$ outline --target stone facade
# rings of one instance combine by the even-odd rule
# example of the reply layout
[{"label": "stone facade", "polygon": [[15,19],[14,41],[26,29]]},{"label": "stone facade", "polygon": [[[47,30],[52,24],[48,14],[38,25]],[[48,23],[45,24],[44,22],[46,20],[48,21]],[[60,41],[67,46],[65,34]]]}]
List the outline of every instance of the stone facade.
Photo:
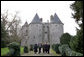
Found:
[{"label": "stone facade", "polygon": [[54,16],[51,16],[50,20],[51,18],[51,22],[46,23],[42,23],[42,18],[38,18],[40,17],[36,14],[34,18],[30,24],[27,23],[27,22],[22,26],[21,31],[21,35],[22,39],[21,44],[22,46],[34,44],[42,43],[46,43],[47,42],[51,44],[55,44],[60,43],[60,38],[63,33],[63,24],[60,20],[56,14],[55,12]]}]

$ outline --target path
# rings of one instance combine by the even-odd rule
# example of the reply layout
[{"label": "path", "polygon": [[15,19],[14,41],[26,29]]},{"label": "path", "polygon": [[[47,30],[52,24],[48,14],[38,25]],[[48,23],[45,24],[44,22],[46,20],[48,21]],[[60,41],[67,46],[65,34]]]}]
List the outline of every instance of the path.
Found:
[{"label": "path", "polygon": [[43,52],[39,54],[38,53],[36,54],[32,51],[28,52],[30,53],[25,53],[20,56],[61,56],[57,54],[56,55],[55,50],[54,52],[51,48],[50,50],[50,54],[44,53]]}]

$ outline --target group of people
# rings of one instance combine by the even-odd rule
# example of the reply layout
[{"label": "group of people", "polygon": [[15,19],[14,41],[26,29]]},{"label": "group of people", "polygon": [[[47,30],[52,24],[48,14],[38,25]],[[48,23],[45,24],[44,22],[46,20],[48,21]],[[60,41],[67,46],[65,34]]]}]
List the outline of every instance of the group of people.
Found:
[{"label": "group of people", "polygon": [[[40,53],[43,51],[43,53],[48,53],[49,54],[50,52],[49,52],[50,51],[50,44],[46,43],[45,44],[41,44],[41,43],[37,44],[34,45],[34,51],[36,55],[37,52]],[[41,49],[43,50],[41,51]],[[38,51],[38,50],[40,50]]]}]

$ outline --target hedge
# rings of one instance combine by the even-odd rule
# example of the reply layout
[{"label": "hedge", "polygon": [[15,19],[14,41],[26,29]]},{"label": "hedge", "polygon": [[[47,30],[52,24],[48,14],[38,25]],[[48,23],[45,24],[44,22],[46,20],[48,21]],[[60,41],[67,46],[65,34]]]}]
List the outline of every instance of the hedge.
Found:
[{"label": "hedge", "polygon": [[83,54],[76,52],[70,49],[68,45],[61,45],[60,47],[59,45],[59,50],[62,56],[83,56]]},{"label": "hedge", "polygon": [[60,53],[58,47],[61,45],[59,44],[54,44],[53,43],[52,48],[56,53]]},{"label": "hedge", "polygon": [[31,45],[30,46],[30,51],[33,51],[33,47],[35,46]]},{"label": "hedge", "polygon": [[24,53],[28,53],[28,47],[26,46],[24,46]]},{"label": "hedge", "polygon": [[7,55],[12,56],[20,56],[20,44],[16,43],[17,42],[13,42],[8,45],[9,50],[9,54]]}]

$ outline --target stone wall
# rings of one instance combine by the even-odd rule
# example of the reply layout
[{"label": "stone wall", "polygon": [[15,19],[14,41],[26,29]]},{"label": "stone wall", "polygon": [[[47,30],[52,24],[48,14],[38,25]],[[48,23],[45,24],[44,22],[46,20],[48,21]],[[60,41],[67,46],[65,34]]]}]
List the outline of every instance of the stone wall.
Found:
[{"label": "stone wall", "polygon": [[42,24],[30,24],[29,27],[29,43],[32,44],[37,44],[41,42],[42,44]]},{"label": "stone wall", "polygon": [[49,43],[54,44],[60,43],[60,38],[63,33],[63,24],[57,24],[51,23],[49,26],[50,36],[50,40],[51,42]]},{"label": "stone wall", "polygon": [[[33,24],[32,23],[27,26],[29,27],[23,27],[22,32],[22,38],[23,36],[22,40],[23,39],[21,43],[23,45],[37,44],[40,43],[46,43],[47,42],[51,44],[55,44],[60,43],[60,38],[63,33],[63,24],[50,23],[46,23],[38,24],[37,23]],[[28,29],[28,33],[27,31]]]}]

